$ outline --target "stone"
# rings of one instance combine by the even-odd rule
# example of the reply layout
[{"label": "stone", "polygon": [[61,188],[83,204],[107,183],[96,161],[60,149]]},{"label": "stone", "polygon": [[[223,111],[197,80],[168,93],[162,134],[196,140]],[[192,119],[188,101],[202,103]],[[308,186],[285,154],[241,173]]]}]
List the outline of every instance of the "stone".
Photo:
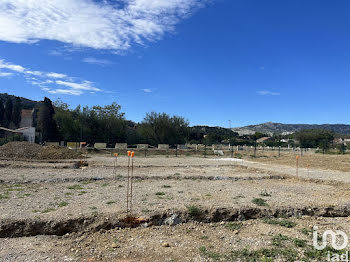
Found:
[{"label": "stone", "polygon": [[170,244],[167,242],[163,242],[162,245],[162,247],[170,247]]},{"label": "stone", "polygon": [[111,246],[113,248],[119,248],[119,245],[117,243],[113,242]]},{"label": "stone", "polygon": [[166,219],[165,218],[164,224],[167,225],[171,226],[180,224],[182,221],[181,216],[180,218],[178,214],[174,214],[172,215]]}]

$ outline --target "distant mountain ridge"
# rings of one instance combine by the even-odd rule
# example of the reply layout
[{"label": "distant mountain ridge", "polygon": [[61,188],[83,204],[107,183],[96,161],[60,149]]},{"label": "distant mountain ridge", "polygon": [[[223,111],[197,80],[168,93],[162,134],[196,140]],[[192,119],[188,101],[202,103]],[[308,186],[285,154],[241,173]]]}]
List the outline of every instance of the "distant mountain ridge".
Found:
[{"label": "distant mountain ridge", "polygon": [[232,128],[233,131],[237,132],[241,135],[245,135],[254,134],[255,132],[259,132],[271,135],[275,133],[284,135],[293,133],[301,130],[310,129],[323,129],[331,131],[335,133],[344,135],[346,134],[350,134],[350,125],[342,124],[323,124],[319,125],[313,124],[287,124],[267,122],[268,123],[261,123],[263,124],[244,126],[245,127]]}]

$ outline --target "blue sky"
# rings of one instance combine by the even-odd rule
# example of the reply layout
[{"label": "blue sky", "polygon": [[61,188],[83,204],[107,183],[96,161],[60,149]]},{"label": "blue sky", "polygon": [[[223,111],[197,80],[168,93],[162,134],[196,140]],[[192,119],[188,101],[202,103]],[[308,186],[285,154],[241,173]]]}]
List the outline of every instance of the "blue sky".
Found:
[{"label": "blue sky", "polygon": [[350,73],[350,1],[342,0],[214,0],[209,1],[189,0],[107,0],[101,1],[79,0],[39,0],[35,1],[3,0],[0,4],[0,91],[41,101],[45,95],[53,100],[60,98],[74,107],[78,105],[105,105],[115,101],[120,104],[128,119],[141,122],[146,112],[154,111],[185,116],[193,126],[198,124],[228,127],[228,120],[232,121],[232,127],[265,122],[302,123],[350,123],[349,95]]}]

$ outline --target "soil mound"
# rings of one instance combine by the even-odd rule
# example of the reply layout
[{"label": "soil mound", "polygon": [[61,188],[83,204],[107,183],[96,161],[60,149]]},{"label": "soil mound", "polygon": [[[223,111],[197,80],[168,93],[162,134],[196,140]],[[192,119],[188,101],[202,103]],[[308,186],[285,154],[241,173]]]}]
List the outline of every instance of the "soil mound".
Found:
[{"label": "soil mound", "polygon": [[76,159],[81,157],[81,155],[80,153],[73,150],[69,149],[65,147],[53,146],[44,146],[43,148],[42,146],[38,157],[40,159],[48,159],[52,160],[57,159]]},{"label": "soil mound", "polygon": [[66,159],[74,159],[79,158],[81,154],[67,148],[56,146],[41,146],[37,144],[33,144],[26,142],[10,142],[0,147],[0,157],[6,158],[17,159],[34,159],[43,160]]}]

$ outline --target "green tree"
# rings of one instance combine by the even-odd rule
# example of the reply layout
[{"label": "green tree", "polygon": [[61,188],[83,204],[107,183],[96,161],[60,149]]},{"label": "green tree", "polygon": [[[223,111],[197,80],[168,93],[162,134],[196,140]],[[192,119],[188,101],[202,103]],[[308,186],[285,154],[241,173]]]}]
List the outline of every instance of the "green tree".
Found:
[{"label": "green tree", "polygon": [[18,128],[20,124],[21,120],[21,112],[22,110],[21,99],[18,97],[17,96],[13,110],[12,120],[16,128]]},{"label": "green tree", "polygon": [[41,133],[41,138],[42,142],[47,141],[59,141],[59,139],[56,121],[54,119],[55,112],[54,108],[50,99],[45,97],[43,101],[40,104],[38,112],[38,129]]},{"label": "green tree", "polygon": [[9,127],[11,123],[12,119],[13,107],[13,103],[11,98],[8,98],[5,105],[4,120],[4,125],[5,127]]},{"label": "green tree", "polygon": [[2,101],[0,99],[0,126],[3,126],[4,124],[4,110],[5,112],[4,106]]},{"label": "green tree", "polygon": [[189,134],[189,130],[188,128],[189,122],[182,117],[176,116],[170,116],[166,113],[162,113],[150,112],[152,113],[147,113],[144,119],[141,123],[138,128],[143,142],[153,145],[162,144],[172,144],[172,145],[185,143],[187,141]]},{"label": "green tree", "polygon": [[334,133],[330,131],[326,130],[318,129],[310,129],[308,130],[303,130],[296,133],[295,134],[296,139],[299,141],[301,149],[302,148],[311,148],[320,147],[324,153],[328,150],[329,150],[331,142],[334,140]]},{"label": "green tree", "polygon": [[118,142],[127,142],[127,136],[126,132],[127,126],[127,122],[124,117],[124,114],[121,110],[121,106],[114,102],[110,105],[107,105],[103,107],[99,106],[95,106],[91,108],[87,107],[81,108],[80,104],[74,109],[69,109],[69,105],[59,100],[55,102],[56,113],[54,118],[56,121],[59,129],[59,133],[62,138],[67,141],[83,141],[93,145],[96,142],[105,142],[108,144],[112,145]]}]

